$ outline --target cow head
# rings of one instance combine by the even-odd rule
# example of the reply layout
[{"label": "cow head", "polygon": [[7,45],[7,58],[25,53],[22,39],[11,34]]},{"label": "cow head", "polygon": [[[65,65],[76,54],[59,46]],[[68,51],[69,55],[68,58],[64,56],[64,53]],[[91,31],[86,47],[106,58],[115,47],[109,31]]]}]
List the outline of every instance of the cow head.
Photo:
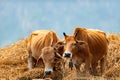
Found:
[{"label": "cow head", "polygon": [[64,50],[64,42],[62,41],[58,41],[54,46],[55,49],[57,53],[59,53],[62,57]]},{"label": "cow head", "polygon": [[65,38],[65,43],[64,50],[63,57],[72,58],[73,54],[76,50],[76,46],[78,42],[75,37],[77,36],[77,33],[73,36],[66,35],[66,33],[63,33],[63,34]]},{"label": "cow head", "polygon": [[87,43],[84,41],[79,41],[76,39],[77,33],[73,36],[67,35],[65,34],[67,33],[63,33],[63,34],[65,38],[65,43],[64,50],[63,57],[72,58],[75,54],[76,53],[80,52],[81,51],[85,51],[82,49],[84,49]]},{"label": "cow head", "polygon": [[42,53],[37,62],[39,63],[41,59],[43,61],[45,68],[44,72],[45,72],[46,75],[49,75],[55,71],[55,63],[57,59],[62,59],[62,57],[57,53],[55,48],[51,47],[46,47],[42,49]]}]

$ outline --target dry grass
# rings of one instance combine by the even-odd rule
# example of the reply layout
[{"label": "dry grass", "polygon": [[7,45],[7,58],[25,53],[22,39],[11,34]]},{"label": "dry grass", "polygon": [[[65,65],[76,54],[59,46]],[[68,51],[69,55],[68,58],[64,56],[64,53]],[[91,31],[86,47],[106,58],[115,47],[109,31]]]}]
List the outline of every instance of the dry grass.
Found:
[{"label": "dry grass", "polygon": [[[0,50],[0,80],[17,80],[15,79],[24,80],[28,80],[26,79],[30,80],[32,78],[41,78],[43,74],[41,73],[43,73],[43,69],[41,68],[36,68],[32,70],[28,70],[27,65],[27,61],[28,53],[25,46],[26,46],[26,44],[25,39],[23,39],[18,42],[14,43],[14,44],[1,49]],[[105,78],[101,77],[98,77],[95,79],[95,77],[91,77],[91,75],[88,79],[87,77],[88,80],[94,79],[97,80],[106,79],[104,80],[109,79],[117,80],[120,79],[120,35],[118,34],[109,34],[108,37],[109,41],[110,45],[109,43],[109,48],[108,52],[106,70],[104,74],[105,74]],[[64,77],[63,80],[75,80],[75,69],[71,71],[68,69],[67,69]],[[78,77],[81,78],[82,80],[82,77]],[[78,79],[76,80],[81,80],[79,79]],[[112,78],[117,78],[115,79]]]},{"label": "dry grass", "polygon": [[109,47],[107,59],[107,65],[105,66],[107,66],[105,74],[106,76],[115,77],[120,77],[120,33],[119,35],[115,34],[110,34],[109,36],[108,34],[109,43]]}]

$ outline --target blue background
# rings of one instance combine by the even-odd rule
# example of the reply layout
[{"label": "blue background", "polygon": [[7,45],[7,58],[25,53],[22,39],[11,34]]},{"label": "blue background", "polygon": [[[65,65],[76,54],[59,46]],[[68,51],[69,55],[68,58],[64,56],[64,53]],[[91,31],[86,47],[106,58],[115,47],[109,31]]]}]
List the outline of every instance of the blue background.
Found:
[{"label": "blue background", "polygon": [[9,45],[17,41],[22,38],[27,37],[29,36],[32,31],[39,29],[55,30],[55,32],[61,37],[59,38],[63,38],[62,32],[65,32],[69,34],[72,34],[73,30],[75,27],[76,26],[87,27],[85,28],[99,29],[104,31],[107,33],[112,33],[110,32],[119,33],[120,31],[120,0],[0,0],[0,47],[5,47],[3,46]]}]

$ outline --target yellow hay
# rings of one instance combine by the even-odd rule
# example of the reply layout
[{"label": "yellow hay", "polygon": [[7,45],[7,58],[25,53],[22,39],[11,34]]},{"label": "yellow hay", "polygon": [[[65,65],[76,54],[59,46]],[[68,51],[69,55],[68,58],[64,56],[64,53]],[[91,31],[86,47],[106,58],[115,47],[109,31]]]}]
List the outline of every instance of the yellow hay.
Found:
[{"label": "yellow hay", "polygon": [[[34,79],[38,79],[38,78],[42,77],[43,69],[37,68],[30,70],[28,70],[27,65],[28,51],[27,53],[26,46],[26,39],[23,39],[11,45],[4,48],[0,49],[0,80],[17,80],[15,79],[21,80],[19,79],[23,80],[27,80],[28,77],[29,79],[29,77]],[[120,35],[118,34],[109,34],[108,36],[107,34],[109,41],[109,48],[108,52],[107,59],[106,69],[104,75],[105,73],[105,77],[91,77],[91,76],[88,78],[83,77],[79,77],[79,79],[77,80],[81,79],[85,79],[92,80],[90,79],[100,80],[104,78],[106,80],[108,77],[108,79],[112,79],[117,78],[114,80],[116,80],[120,79],[119,76],[120,78]],[[75,68],[71,72],[67,67],[63,80],[75,80],[76,76],[75,77],[76,72],[75,74]],[[46,78],[45,80],[47,80]]]}]

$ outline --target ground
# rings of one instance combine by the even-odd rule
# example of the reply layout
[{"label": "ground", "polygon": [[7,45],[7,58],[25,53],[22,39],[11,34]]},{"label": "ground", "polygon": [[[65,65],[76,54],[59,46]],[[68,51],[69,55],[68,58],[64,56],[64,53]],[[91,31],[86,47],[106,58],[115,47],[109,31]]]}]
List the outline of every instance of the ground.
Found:
[{"label": "ground", "polygon": [[[22,80],[28,80],[26,79],[30,80],[30,78],[39,78],[42,73],[43,73],[43,69],[41,68],[37,68],[30,70],[28,70],[27,63],[28,53],[26,49],[26,39],[23,39],[13,44],[0,49],[0,80],[17,80],[15,79]],[[103,80],[109,79],[120,80],[120,34],[109,34],[107,35],[109,42],[109,46],[107,47],[109,47],[108,51],[107,60],[106,69],[104,75],[106,76],[102,77],[95,77],[91,76],[86,79],[92,80],[93,79],[98,80],[105,79]],[[67,67],[65,75],[63,79],[64,80],[75,80],[76,76],[75,69],[72,70],[72,71],[68,68]],[[78,77],[80,78],[76,80],[79,80],[83,78],[85,77]],[[99,67],[98,68],[99,70]]]}]

